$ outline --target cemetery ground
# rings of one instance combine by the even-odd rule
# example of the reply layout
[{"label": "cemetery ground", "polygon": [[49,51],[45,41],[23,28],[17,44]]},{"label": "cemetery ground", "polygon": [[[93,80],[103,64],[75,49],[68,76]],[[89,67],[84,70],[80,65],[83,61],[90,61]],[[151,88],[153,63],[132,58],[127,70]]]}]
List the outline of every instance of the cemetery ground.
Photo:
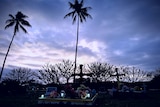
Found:
[{"label": "cemetery ground", "polygon": [[[131,98],[130,96],[124,97],[125,95],[113,97],[109,96],[109,94],[108,93],[104,94],[100,93],[96,101],[94,106],[97,107],[160,107],[160,91],[149,91],[143,96],[141,96],[133,98],[133,97]],[[54,107],[54,105],[39,105],[37,104],[38,98],[42,93],[43,92],[35,92],[37,93],[32,93],[29,95],[7,95],[2,97],[1,95],[0,100],[0,107]]]}]

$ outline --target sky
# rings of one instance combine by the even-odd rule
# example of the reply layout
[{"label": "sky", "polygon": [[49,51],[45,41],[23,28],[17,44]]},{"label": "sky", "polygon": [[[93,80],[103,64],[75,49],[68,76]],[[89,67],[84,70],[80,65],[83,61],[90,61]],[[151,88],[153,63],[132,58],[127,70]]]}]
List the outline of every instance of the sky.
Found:
[{"label": "sky", "polygon": [[[78,56],[76,61],[80,64],[88,64],[94,62],[106,62],[116,66],[133,66],[141,69],[147,71],[152,71],[160,67],[160,0],[84,0],[84,7],[91,7],[93,8],[87,12],[92,16],[93,19],[87,18],[86,22],[80,24],[79,35]],[[9,14],[15,15],[19,11],[28,16],[26,19],[33,27],[25,27],[28,32],[26,35],[22,30],[17,33],[10,50],[5,66],[5,70],[12,69],[19,67],[25,67],[33,69],[41,69],[44,64],[51,63],[56,63],[63,60],[68,60],[74,61],[75,53],[76,34],[76,30],[77,24],[72,24],[72,18],[70,17],[64,19],[64,16],[68,13],[72,11],[69,7],[68,2],[72,2],[75,0],[7,0],[0,0],[0,68],[2,67],[3,61],[13,34],[14,27],[11,27],[5,30],[5,21],[9,18]]]}]

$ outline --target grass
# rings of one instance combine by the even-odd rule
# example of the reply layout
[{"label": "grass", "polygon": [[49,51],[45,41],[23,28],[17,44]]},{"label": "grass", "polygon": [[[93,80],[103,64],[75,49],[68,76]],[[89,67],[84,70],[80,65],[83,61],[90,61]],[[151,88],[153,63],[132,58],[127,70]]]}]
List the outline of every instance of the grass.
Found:
[{"label": "grass", "polygon": [[160,92],[148,92],[145,96],[141,97],[137,97],[133,98],[128,96],[127,98],[110,98],[110,97],[106,95],[104,96],[100,96],[98,104],[99,102],[100,106],[101,107],[160,107]]},{"label": "grass", "polygon": [[33,107],[37,105],[37,99],[36,98],[32,98],[25,96],[6,96],[1,98],[0,99],[0,107]]},{"label": "grass", "polygon": [[[99,96],[96,102],[95,106],[98,107],[160,107],[160,92],[148,92],[146,96],[142,98],[130,98],[130,97],[122,99],[120,98],[111,98],[111,97],[107,95],[103,95],[103,94]],[[40,106],[41,105],[37,105],[37,101],[38,95],[37,96],[35,95],[28,96],[24,95],[15,96],[11,95],[13,96],[9,95],[11,96],[6,96],[0,97],[0,107],[46,107],[46,105]]]}]

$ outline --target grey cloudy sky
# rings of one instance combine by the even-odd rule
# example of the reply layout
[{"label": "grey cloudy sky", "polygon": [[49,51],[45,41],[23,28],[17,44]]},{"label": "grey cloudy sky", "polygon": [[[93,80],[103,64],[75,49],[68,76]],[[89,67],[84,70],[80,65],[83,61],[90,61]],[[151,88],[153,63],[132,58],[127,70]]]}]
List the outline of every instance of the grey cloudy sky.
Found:
[{"label": "grey cloudy sky", "polygon": [[[78,49],[78,63],[89,63],[97,61],[106,62],[115,65],[134,66],[141,69],[148,70],[154,70],[160,67],[160,1],[158,0],[84,0],[84,6],[90,6],[93,8],[88,12],[92,15],[93,19],[89,19],[84,23],[80,24],[79,46]],[[25,20],[28,20],[32,26],[31,28],[26,27],[28,34],[25,34],[21,31],[17,34],[10,51],[5,67],[7,69],[17,67],[26,67],[36,69],[40,69],[44,64],[49,63],[56,63],[64,59],[68,59],[74,61],[75,48],[76,36],[76,24],[72,25],[72,19],[68,18],[64,19],[63,17],[69,12],[70,12],[68,2],[73,2],[73,0],[5,0],[0,0],[0,67],[1,67],[10,41],[13,34],[13,27],[4,30],[5,22],[8,18],[8,14],[12,14],[14,15],[19,11],[23,12],[26,15],[30,17]]]}]

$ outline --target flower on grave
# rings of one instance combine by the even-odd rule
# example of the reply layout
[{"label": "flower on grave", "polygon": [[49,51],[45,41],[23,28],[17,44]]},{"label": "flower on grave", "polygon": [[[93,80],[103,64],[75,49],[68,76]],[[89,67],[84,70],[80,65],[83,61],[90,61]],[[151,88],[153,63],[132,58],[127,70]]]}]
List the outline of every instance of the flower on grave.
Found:
[{"label": "flower on grave", "polygon": [[52,91],[50,94],[51,99],[52,98],[54,98],[58,97],[58,95],[57,91]]}]

